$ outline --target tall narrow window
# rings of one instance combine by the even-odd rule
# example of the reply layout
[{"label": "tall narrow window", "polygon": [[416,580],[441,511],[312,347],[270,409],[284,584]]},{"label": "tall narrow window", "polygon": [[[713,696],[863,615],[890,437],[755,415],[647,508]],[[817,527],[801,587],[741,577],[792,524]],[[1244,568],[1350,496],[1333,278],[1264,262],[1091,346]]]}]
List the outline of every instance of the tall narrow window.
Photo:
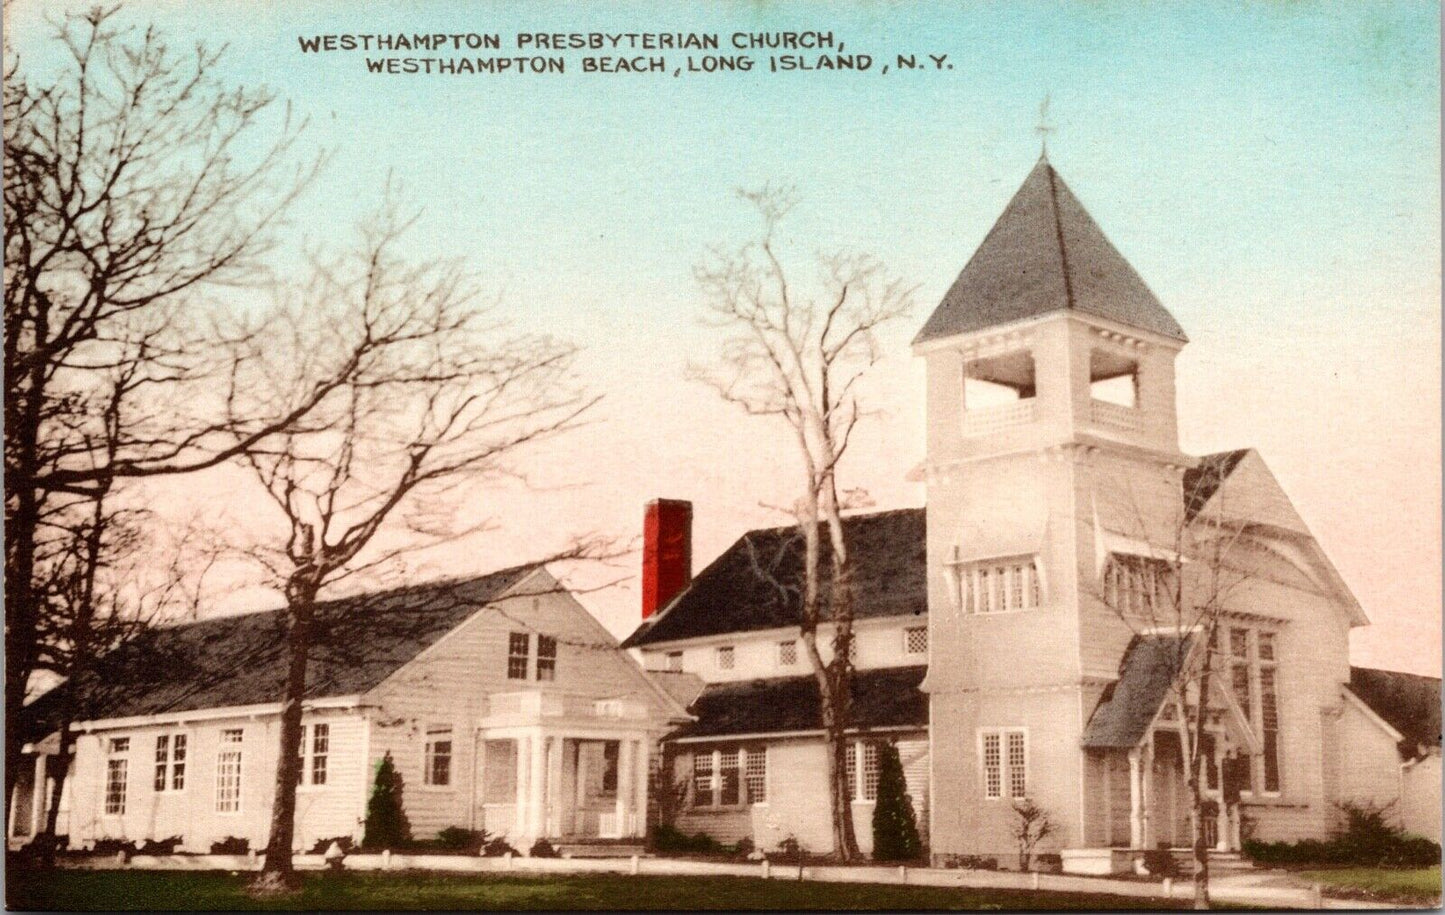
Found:
[{"label": "tall narrow window", "polygon": [[986,798],[995,799],[1001,797],[1002,791],[1002,775],[1001,736],[996,732],[984,733],[982,740],[982,749],[984,776],[984,792]]},{"label": "tall narrow window", "polygon": [[740,790],[741,790],[739,749],[733,748],[720,751],[719,758],[719,805],[724,806],[738,805],[741,801]]},{"label": "tall narrow window", "polygon": [[693,773],[694,793],[693,802],[695,806],[714,806],[713,775],[713,752],[706,750],[698,750],[693,757]]},{"label": "tall narrow window", "polygon": [[169,779],[170,735],[159,735],[156,739],[154,791],[161,792],[167,790]]},{"label": "tall narrow window", "polygon": [[123,815],[126,810],[129,742],[129,738],[110,738],[108,745],[108,754],[106,774],[105,811],[106,815]]},{"label": "tall narrow window", "polygon": [[1272,793],[1280,791],[1279,730],[1278,700],[1276,689],[1276,669],[1273,663],[1266,663],[1261,656],[1260,675],[1260,691],[1261,712],[1260,719],[1263,766],[1263,791]]},{"label": "tall narrow window", "polygon": [[1011,798],[1021,799],[1025,797],[1027,793],[1026,753],[1025,736],[1022,731],[1011,731],[1007,733],[1008,765],[1010,793]]},{"label": "tall narrow window", "polygon": [[537,654],[536,679],[540,681],[553,681],[556,677],[557,653],[557,641],[555,637],[543,635],[539,635],[537,641]]},{"label": "tall narrow window", "polygon": [[858,797],[858,787],[856,757],[856,745],[851,743],[847,745],[845,757],[845,777],[848,787],[848,796],[854,800]]},{"label": "tall narrow window", "polygon": [[216,802],[216,810],[220,813],[232,813],[240,811],[242,764],[242,751],[243,731],[239,729],[229,729],[221,731],[220,746],[217,757]]},{"label": "tall narrow window", "polygon": [[734,663],[735,659],[733,646],[722,646],[717,649],[716,654],[717,668],[724,670],[730,670],[734,668]]},{"label": "tall narrow window", "polygon": [[452,729],[448,726],[428,727],[425,749],[424,784],[429,786],[442,787],[451,785],[452,741]]},{"label": "tall narrow window", "polygon": [[767,801],[767,754],[766,747],[754,747],[746,750],[745,779],[748,802],[753,803],[762,803]]},{"label": "tall narrow window", "polygon": [[329,723],[315,723],[303,728],[301,750],[300,783],[318,786],[326,784],[328,773],[329,751]]},{"label": "tall narrow window", "polygon": [[867,801],[872,801],[876,800],[879,775],[879,748],[877,744],[872,742],[861,742],[859,748],[862,758],[862,770],[863,774],[860,799]]},{"label": "tall narrow window", "polygon": [[679,672],[683,670],[683,652],[678,651],[668,652],[666,656],[667,671]]},{"label": "tall narrow window", "polygon": [[618,789],[618,784],[620,760],[620,741],[609,741],[603,744],[603,765],[601,785],[603,793],[615,796]]},{"label": "tall narrow window", "polygon": [[529,663],[529,645],[530,639],[527,633],[511,632],[509,636],[509,648],[507,674],[508,679],[518,679],[525,680],[527,676]]}]

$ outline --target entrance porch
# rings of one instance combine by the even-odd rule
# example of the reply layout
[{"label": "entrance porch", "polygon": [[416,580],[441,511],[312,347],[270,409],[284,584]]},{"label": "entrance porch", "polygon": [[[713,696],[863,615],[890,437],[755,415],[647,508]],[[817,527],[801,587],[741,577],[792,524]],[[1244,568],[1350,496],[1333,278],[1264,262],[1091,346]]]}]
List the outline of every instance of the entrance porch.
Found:
[{"label": "entrance porch", "polygon": [[479,787],[474,808],[474,827],[502,836],[524,853],[541,837],[555,843],[636,837],[644,835],[652,735],[645,703],[624,699],[594,700],[554,693],[528,692],[492,696],[490,712],[477,730],[476,783]]}]

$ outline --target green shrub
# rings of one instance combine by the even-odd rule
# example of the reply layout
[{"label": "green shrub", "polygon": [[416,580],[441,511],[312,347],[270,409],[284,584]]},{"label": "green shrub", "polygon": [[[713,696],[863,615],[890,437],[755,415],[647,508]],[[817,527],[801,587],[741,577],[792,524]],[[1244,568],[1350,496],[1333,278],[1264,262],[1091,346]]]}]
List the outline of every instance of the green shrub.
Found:
[{"label": "green shrub", "polygon": [[1339,830],[1329,841],[1307,839],[1296,842],[1262,842],[1250,840],[1243,843],[1243,853],[1260,864],[1288,866],[1424,867],[1439,864],[1441,851],[1439,844],[1427,838],[1405,834],[1388,819],[1389,804],[1383,807],[1364,803],[1346,803],[1341,805],[1346,817]]},{"label": "green shrub", "polygon": [[181,836],[173,836],[165,839],[144,841],[138,850],[137,854],[148,855],[173,855],[183,840]]},{"label": "green shrub", "polygon": [[1160,843],[1158,848],[1144,851],[1143,862],[1144,869],[1149,875],[1157,877],[1174,877],[1179,875],[1178,863],[1166,843]]},{"label": "green shrub", "polygon": [[368,849],[389,849],[404,844],[410,837],[402,801],[404,788],[402,776],[397,771],[388,751],[378,765],[371,796],[368,801],[362,845]]},{"label": "green shrub", "polygon": [[727,852],[729,848],[708,834],[701,832],[689,835],[670,825],[663,824],[655,827],[652,832],[651,843],[654,850],[674,854],[719,854]]},{"label": "green shrub", "polygon": [[501,857],[509,853],[514,855],[518,854],[517,850],[512,846],[502,837],[495,837],[485,843],[482,849],[483,856],[488,857]]},{"label": "green shrub", "polygon": [[452,851],[459,851],[474,855],[479,854],[482,848],[487,842],[491,838],[485,830],[473,830],[454,826],[445,828],[438,833],[436,843],[439,848]]},{"label": "green shrub", "polygon": [[529,851],[530,857],[539,858],[558,858],[559,854],[553,845],[546,838],[538,838]]},{"label": "green shrub", "polygon": [[121,839],[103,838],[95,841],[91,851],[95,854],[105,856],[113,856],[123,851],[128,857],[136,854],[136,846],[134,841]]},{"label": "green shrub", "polygon": [[356,844],[352,836],[336,836],[328,838],[321,838],[309,849],[309,854],[318,855],[324,855],[333,843],[337,843],[343,853],[348,855],[356,851]]},{"label": "green shrub", "polygon": [[210,849],[211,854],[243,855],[249,852],[250,847],[248,838],[229,836],[211,844]]},{"label": "green shrub", "polygon": [[918,858],[922,850],[914,809],[908,799],[906,783],[897,747],[890,742],[879,746],[879,772],[875,803],[872,817],[873,847],[872,858],[878,861],[910,861]]}]

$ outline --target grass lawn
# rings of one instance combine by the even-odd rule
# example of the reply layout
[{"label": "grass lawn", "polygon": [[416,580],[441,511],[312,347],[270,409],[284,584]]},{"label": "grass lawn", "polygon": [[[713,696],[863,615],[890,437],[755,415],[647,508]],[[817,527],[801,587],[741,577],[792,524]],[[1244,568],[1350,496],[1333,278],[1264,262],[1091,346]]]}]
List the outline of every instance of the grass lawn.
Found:
[{"label": "grass lawn", "polygon": [[40,875],[11,872],[6,894],[9,908],[31,910],[114,910],[374,909],[395,910],[454,909],[556,910],[561,909],[708,909],[737,910],[782,909],[881,909],[902,910],[955,909],[1160,909],[1166,901],[1105,895],[865,884],[815,883],[740,877],[585,875],[469,875],[410,872],[386,873],[306,874],[303,892],[282,905],[257,903],[244,893],[246,874],[140,871],[59,871]]},{"label": "grass lawn", "polygon": [[1296,876],[1307,881],[1322,883],[1328,893],[1354,898],[1411,904],[1437,904],[1441,896],[1441,869],[1438,865],[1433,867],[1413,869],[1348,868],[1302,871],[1295,872]]}]

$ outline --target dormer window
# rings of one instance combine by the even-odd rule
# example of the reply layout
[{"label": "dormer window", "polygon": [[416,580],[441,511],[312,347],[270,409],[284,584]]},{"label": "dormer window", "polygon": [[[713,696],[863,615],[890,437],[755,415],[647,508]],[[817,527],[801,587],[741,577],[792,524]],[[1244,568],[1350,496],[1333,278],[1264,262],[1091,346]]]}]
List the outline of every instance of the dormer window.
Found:
[{"label": "dormer window", "polygon": [[722,670],[730,670],[734,668],[735,657],[733,646],[721,646],[716,649],[716,663],[718,668]]},{"label": "dormer window", "polygon": [[1032,353],[1027,350],[1017,350],[999,355],[965,360],[964,366],[962,399],[964,415],[964,434],[970,436],[987,434],[1009,427],[1030,424],[1034,418],[1033,402],[1036,394],[1035,369]]},{"label": "dormer window", "polygon": [[1173,608],[1175,596],[1175,578],[1173,566],[1166,560],[1130,554],[1116,553],[1110,559],[1104,570],[1104,600],[1111,608],[1120,613],[1147,615]]}]

